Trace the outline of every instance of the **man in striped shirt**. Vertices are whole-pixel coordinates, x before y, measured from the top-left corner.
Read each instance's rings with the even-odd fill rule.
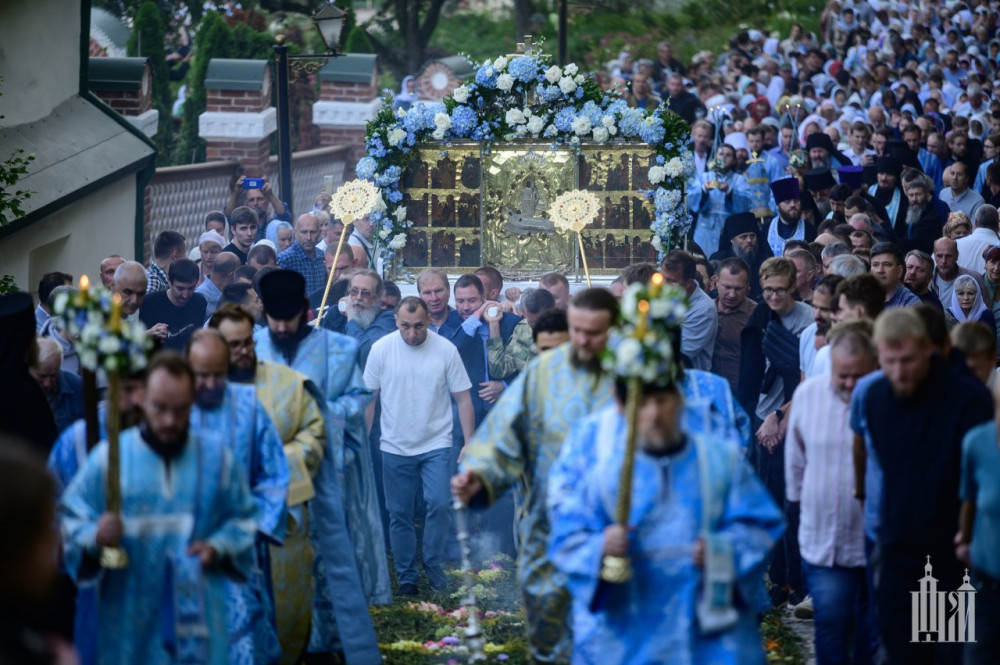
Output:
[[[815,628],[815,649],[819,662],[849,662],[853,635],[854,662],[870,662],[870,630],[866,581],[863,510],[853,494],[854,480],[852,461],[853,434],[849,424],[850,397],[858,380],[877,368],[877,353],[871,337],[872,325],[869,320],[860,319],[837,324],[829,333],[832,365],[831,373],[808,379],[797,388],[790,411],[785,455],[786,491],[788,501],[801,503],[798,539],[804,572],[813,601]]]

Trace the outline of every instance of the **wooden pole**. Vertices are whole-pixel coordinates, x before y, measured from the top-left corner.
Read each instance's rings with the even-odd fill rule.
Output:
[[[592,288],[591,279],[585,253],[585,248],[582,239],[582,233],[578,231],[577,235],[580,252],[580,255],[583,265],[588,288]]]
[[[627,529],[631,510],[631,501],[634,459],[636,443],[636,430],[639,407],[642,396],[642,386],[639,378],[630,378],[628,382],[626,407],[627,433],[625,454],[620,473],[619,491],[617,498],[615,516],[616,522]],[[633,572],[629,558],[606,555],[603,559],[600,575],[602,580],[618,584],[626,582],[632,577]]]

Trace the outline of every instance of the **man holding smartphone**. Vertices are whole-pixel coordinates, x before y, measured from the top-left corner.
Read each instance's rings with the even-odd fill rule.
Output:
[[[271,185],[266,178],[252,178],[242,175],[237,179],[224,211],[231,216],[238,207],[240,197],[245,196],[244,205],[255,211],[258,217],[257,230],[254,240],[260,240],[265,238],[267,225],[273,221],[284,221],[291,222],[291,214],[288,206],[274,194]],[[273,208],[273,215],[268,211]],[[241,257],[245,265],[245,257]]]

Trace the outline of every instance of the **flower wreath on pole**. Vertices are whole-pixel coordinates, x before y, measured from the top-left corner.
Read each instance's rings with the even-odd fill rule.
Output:
[[[684,201],[684,186],[695,170],[693,156],[688,147],[691,127],[663,104],[654,109],[630,108],[618,91],[602,91],[594,77],[582,75],[576,64],[550,65],[551,57],[541,52],[483,62],[476,74],[439,103],[415,105],[408,110],[394,110],[389,96],[366,127],[366,153],[356,166],[357,177],[374,182],[382,192],[386,210],[370,214],[377,230],[373,237],[377,251],[386,251],[390,261],[406,245],[406,235],[413,222],[407,221],[400,182],[417,149],[428,142],[480,141],[486,154],[494,142],[547,141],[554,147],[568,146],[646,143],[656,151],[655,163],[647,173],[652,189],[638,192],[653,202],[652,245],[662,254],[682,246],[693,221]]]

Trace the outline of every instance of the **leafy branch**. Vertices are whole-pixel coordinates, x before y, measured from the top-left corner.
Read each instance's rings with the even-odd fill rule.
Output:
[[[24,215],[22,205],[34,192],[24,189],[14,190],[14,186],[28,173],[28,167],[35,158],[34,154],[26,154],[22,148],[16,148],[11,156],[0,162],[0,227]],[[6,116],[0,114],[0,121]],[[0,77],[0,84],[4,79]]]

